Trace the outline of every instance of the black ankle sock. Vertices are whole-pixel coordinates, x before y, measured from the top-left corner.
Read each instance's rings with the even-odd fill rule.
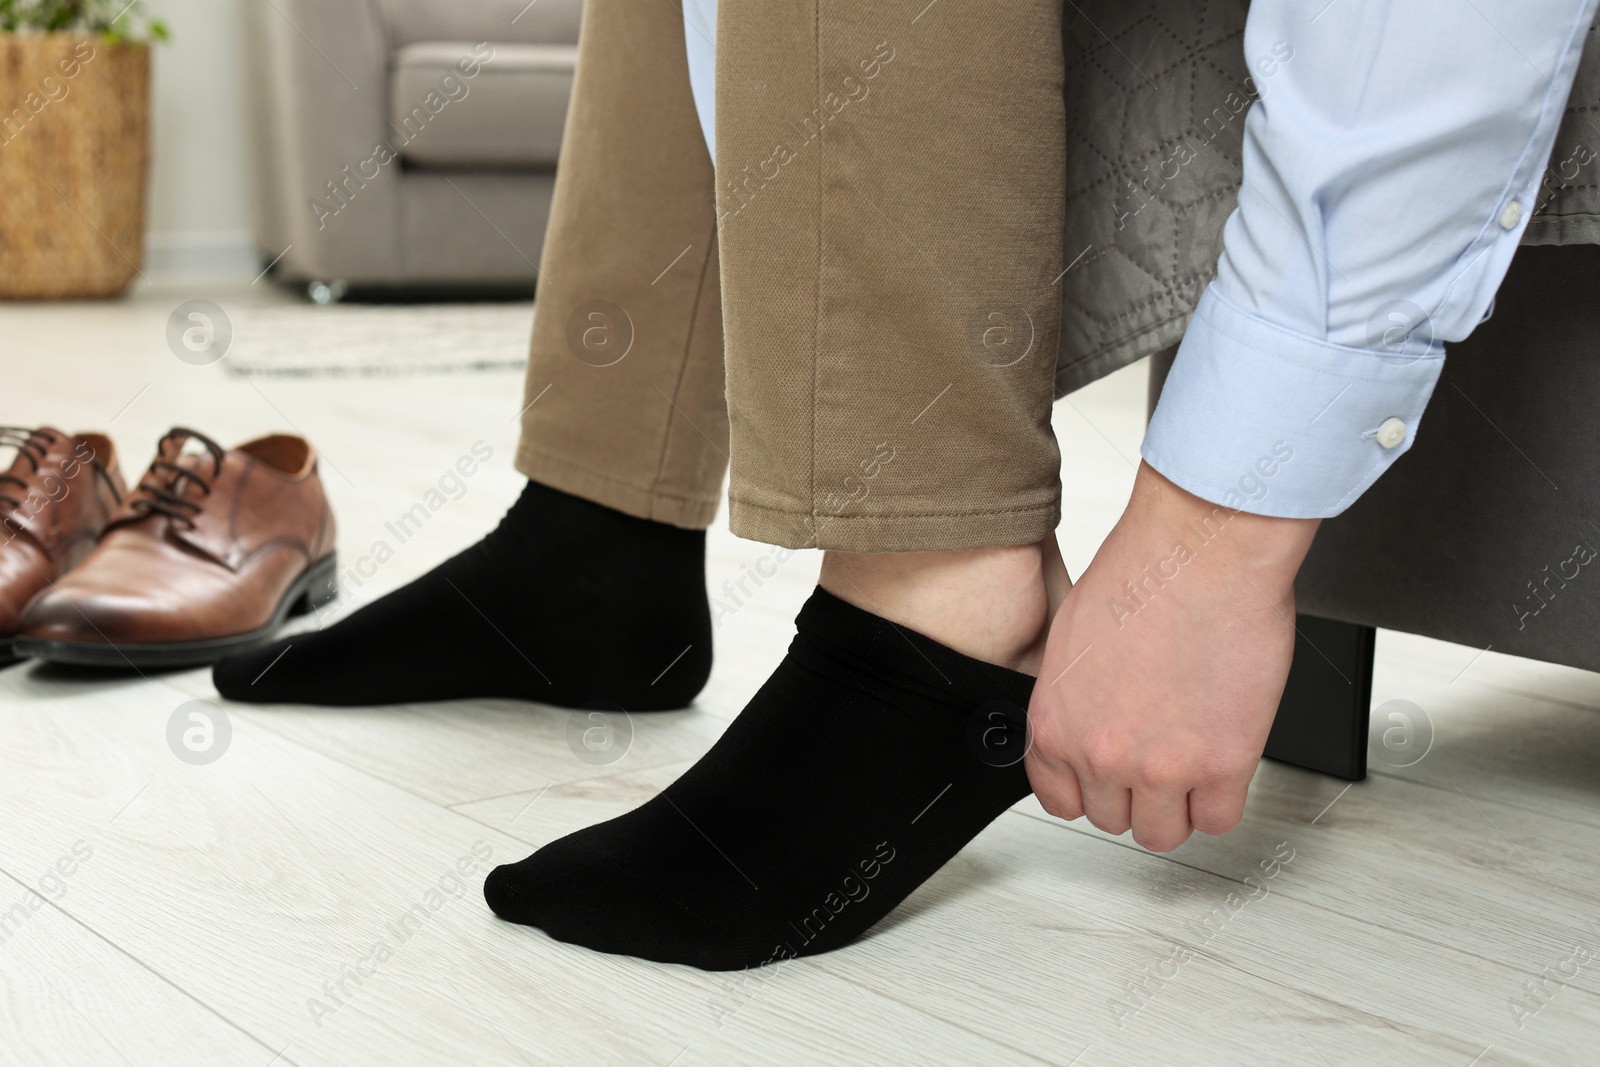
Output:
[[[664,792],[632,813],[561,838],[519,863],[496,868],[485,881],[486,901],[498,915],[593,949],[716,970],[743,968],[841,948],[881,919],[1005,809],[1030,792],[1023,764],[1026,709],[1034,678],[971,658],[847,604],[819,588],[798,615],[798,633],[785,660],[709,753]]]
[[[688,705],[706,681],[711,665],[711,624],[704,582],[704,533],[639,519],[530,481],[494,532],[434,570],[322,631],[293,635],[260,649],[228,657],[213,669],[218,693],[236,701],[363,705],[478,697],[513,697],[572,707],[598,702],[640,712]]]

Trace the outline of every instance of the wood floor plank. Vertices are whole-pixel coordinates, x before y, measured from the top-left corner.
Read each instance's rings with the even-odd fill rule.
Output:
[[[1269,1054],[1274,1062],[1387,1063],[1465,1063],[1489,1045],[1496,1051],[1482,1062],[1561,1062],[1590,1041],[1600,1025],[1600,999],[1580,989],[1564,989],[1520,1030],[1506,1005],[1525,977],[1518,971],[1302,903],[1271,887],[1301,876],[1295,866],[1318,846],[1308,835],[1289,839],[1295,854],[1255,901],[1230,907],[1229,894],[1243,892],[1238,883],[1009,812],[908,902],[908,907],[861,944],[821,961],[880,993],[896,990],[945,1017],[971,1018],[970,1004],[982,1003],[990,1032],[1028,1036],[1032,1051],[1092,1045],[1083,1062],[1233,1062]],[[1258,861],[1273,857],[1281,840],[1269,833],[1252,836]]]
[[[1379,631],[1377,644],[1379,673],[1395,669],[1403,674],[1417,670],[1441,676],[1448,681],[1461,681],[1497,690],[1535,696],[1545,699],[1600,710],[1600,674],[1573,667],[1503,654],[1492,645],[1488,649],[1476,648],[1406,633]]]
[[[265,1064],[277,1053],[148,970],[73,919],[56,903],[74,894],[118,891],[95,869],[93,848],[85,838],[61,841],[57,867],[12,869],[9,858],[0,862],[0,944],[0,1062],[24,1064],[65,1063],[77,1064],[236,1063]]]
[[[855,1056],[893,1064],[922,1062],[884,1020],[974,1060],[1017,1061],[1019,1052],[808,967],[795,968],[722,1026],[715,1008],[728,993],[711,975],[589,954],[492,918],[477,894],[489,863],[522,858],[526,844],[299,745],[238,715],[227,754],[207,767],[188,766],[168,751],[165,728],[170,712],[188,696],[159,681],[101,685],[55,703],[69,683],[34,677],[20,683],[36,699],[6,702],[3,725],[18,745],[0,751],[0,822],[18,829],[8,840],[7,861],[26,871],[54,861],[60,838],[77,827],[94,838],[96,875],[105,879],[62,898],[61,909],[173,984],[300,1065],[365,1062],[399,1056],[428,1062],[666,1062],[683,1052],[686,1062],[781,1058],[830,1063]],[[71,767],[99,768],[63,791]]]
[[[1379,928],[1401,933],[1494,961],[1537,979],[1546,966],[1554,970],[1578,943],[1600,946],[1600,886],[1594,885],[1595,857],[1600,854],[1600,833],[1590,826],[1382,776],[1344,790],[1342,785],[1298,769],[1266,762],[1255,777],[1245,817],[1248,833],[1195,837],[1170,855],[1173,861],[1243,883],[1255,866],[1261,835],[1316,841],[1295,860],[1296,878],[1278,881],[1276,892]],[[1084,822],[1059,824],[1030,798],[1016,809],[1051,825],[1113,842],[1142,853],[1126,834],[1115,839]],[[1576,967],[1565,983],[1600,995],[1600,971]]]
[[[1138,1062],[1143,1055],[1185,1062],[1229,1062],[1263,1048],[1301,1048],[1290,1060],[1312,1058],[1295,1027],[1329,1035],[1331,1062],[1460,1063],[1481,1052],[1493,1033],[1477,1046],[1440,1023],[1372,1011],[1371,1005],[1327,1004],[1329,991],[1286,983],[1267,940],[1229,961],[1186,928],[1204,929],[1213,908],[1222,907],[1250,863],[1224,878],[1130,849],[1121,857],[1088,849],[1063,827],[1018,826],[1011,814],[992,827],[860,945],[819,959],[817,964],[847,981],[919,1006],[1046,1059],[1063,1062],[1087,1045],[1084,1062]],[[1429,954],[1440,969],[1434,985],[1448,988],[1453,964],[1489,968],[1503,982],[1484,996],[1519,994],[1524,972],[1444,950],[1413,935],[1304,906],[1284,886],[1324,876],[1332,859],[1307,867],[1308,855],[1301,853],[1269,884],[1271,894],[1222,924],[1221,937],[1231,937],[1236,925],[1284,910],[1314,938],[1320,929],[1354,955]],[[537,844],[641,803],[675,776],[672,767],[558,786],[537,797],[485,800],[460,809]],[[1145,968],[1160,968],[1182,944],[1198,950],[1147,1006],[1125,988],[1130,981],[1155,987]],[[1281,828],[1266,826],[1233,840],[1272,856],[1269,838]],[[1495,1063],[1540,1062],[1540,1054],[1525,1058],[1508,1039]],[[1402,971],[1397,986],[1419,977]],[[1580,1013],[1578,1031],[1595,1020]]]
[[[648,801],[693,765],[693,759],[680,762],[557,784],[548,788],[459,804],[452,809],[536,847],[581,828],[622,815]]]
[[[725,729],[727,721],[699,709],[620,716],[607,712],[614,750],[594,753],[589,758],[614,762],[590,763],[581,758],[583,732],[592,725],[585,712],[517,702],[494,700],[356,709],[323,709],[298,707],[246,708],[230,706],[231,713],[344,763],[445,806],[615,771],[679,761],[702,753]],[[631,730],[631,741],[623,752],[619,738]]]
[[[1431,728],[1433,740],[1425,755],[1407,766],[1413,755],[1394,756],[1375,749],[1368,763],[1373,773],[1400,778],[1479,799],[1524,808],[1600,828],[1600,714],[1587,709],[1481,683],[1494,677],[1486,668],[1474,667],[1470,675],[1453,681],[1431,671],[1408,669],[1404,662],[1391,658],[1379,661],[1374,681],[1374,732],[1398,725],[1384,708],[1392,700],[1405,700],[1423,713],[1417,722]]]

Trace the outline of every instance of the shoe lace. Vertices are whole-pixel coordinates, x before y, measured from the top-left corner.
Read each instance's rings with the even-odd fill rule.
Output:
[[[221,473],[224,451],[213,439],[191,429],[177,426],[162,437],[158,450],[160,454],[152,463],[137,487],[138,495],[130,500],[128,506],[142,517],[154,513],[163,514],[193,530],[196,526],[194,519],[204,507],[203,502],[182,495],[185,484],[191,484],[199,488],[205,497],[211,495],[211,483],[194,468],[163,458],[168,442],[195,440],[205,447],[212,461],[211,480]]]
[[[48,430],[0,426],[0,447],[14,447],[17,451],[17,455],[28,460],[33,473],[37,474],[40,462],[45,456],[49,446],[54,444],[60,439]],[[8,472],[0,474],[0,486],[16,486],[25,498],[32,486],[26,478]],[[21,500],[7,492],[0,492],[0,501],[19,510],[23,505]]]

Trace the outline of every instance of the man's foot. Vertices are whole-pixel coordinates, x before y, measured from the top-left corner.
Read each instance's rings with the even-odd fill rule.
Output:
[[[1052,615],[1072,586],[1054,535],[1036,544],[935,552],[855,554],[832,551],[825,554],[819,585],[848,603],[923,634],[966,655],[1031,675],[1038,674]]]
[[[492,534],[425,575],[322,631],[294,635],[254,652],[229,657],[217,665],[212,676],[221,696],[243,702],[368,705],[479,697],[512,697],[571,707],[605,702],[634,712],[685,707],[710,675],[712,626],[704,583],[704,532],[643,520],[531,482]]]
[[[785,660],[709,753],[660,795],[630,814],[562,838],[517,864],[499,867],[485,880],[485,898],[497,915],[593,949],[721,971],[840,948],[874,925],[1029,789],[1023,766],[1025,709],[1034,678],[969,656],[818,589],[799,614],[797,635]],[[1040,634],[1049,613],[1041,607]]]

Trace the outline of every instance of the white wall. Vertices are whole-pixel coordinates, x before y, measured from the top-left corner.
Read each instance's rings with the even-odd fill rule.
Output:
[[[147,273],[153,276],[239,274],[254,276],[258,268],[249,233],[249,188],[241,0],[147,0],[147,9],[167,23],[172,40],[153,49],[152,163],[147,222]]]

